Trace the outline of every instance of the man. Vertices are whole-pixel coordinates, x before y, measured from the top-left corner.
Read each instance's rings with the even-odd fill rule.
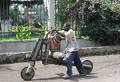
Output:
[[[80,75],[86,75],[86,74],[81,62],[78,51],[78,46],[75,35],[74,31],[72,30],[70,24],[69,23],[65,23],[64,26],[65,35],[65,39],[67,43],[65,51],[66,51],[68,55],[66,60],[67,62],[67,73],[65,77],[67,79],[71,78],[72,74],[72,61],[74,61],[74,63]]]

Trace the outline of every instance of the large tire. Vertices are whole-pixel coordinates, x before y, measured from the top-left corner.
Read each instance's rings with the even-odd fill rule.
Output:
[[[86,60],[82,62],[84,68],[87,74],[91,73],[91,72],[93,69],[93,64],[90,60]]]
[[[28,67],[24,67],[21,71],[21,76],[23,80],[28,81],[32,79],[34,77],[35,73],[34,69],[32,68],[30,68],[30,72],[28,73],[26,73],[26,71]]]

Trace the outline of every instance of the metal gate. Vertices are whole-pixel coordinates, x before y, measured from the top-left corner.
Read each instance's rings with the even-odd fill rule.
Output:
[[[76,3],[77,5],[79,0],[56,0],[56,7],[55,5],[56,9],[56,23],[55,23],[57,28],[60,30],[63,29],[63,25],[66,21],[67,22],[71,23],[72,28],[75,32],[77,36],[78,35],[80,34],[80,30],[79,27],[83,25],[81,23],[80,21],[79,24],[81,24],[80,26],[76,24],[78,24],[78,21],[82,20],[80,19],[79,18],[78,20],[77,15],[74,16],[75,13],[76,15],[76,10],[72,9],[72,8],[76,7]],[[75,19],[76,17],[77,19]]]
[[[17,32],[18,32],[20,31],[16,31],[16,29],[21,27],[22,26],[27,25],[28,29],[27,31],[30,31],[35,26],[39,25],[38,28],[42,28],[41,24],[42,25],[45,25],[43,26],[47,25],[47,8],[45,6],[46,2],[44,5],[44,0],[0,0],[0,39],[12,37],[15,37]],[[36,23],[37,21],[37,25]]]
[[[35,27],[40,28],[42,32],[43,31],[47,28],[47,23],[48,13],[46,5],[47,5],[47,0],[0,0],[0,39],[7,38],[16,37],[16,34],[21,35],[22,35],[22,34],[24,31],[19,30],[18,28],[26,26],[27,23],[27,33],[29,34],[32,28]],[[60,30],[61,30],[64,23],[67,22],[64,20],[69,18],[64,18],[68,16],[65,16],[65,14],[66,8],[72,5],[76,0],[55,0],[55,12],[56,10],[55,17],[56,17],[55,22],[56,25],[55,26]],[[75,27],[76,27],[74,23],[76,22],[72,21],[71,22],[74,28]],[[71,4],[67,3],[70,2]],[[79,30],[77,29],[76,29],[74,30]],[[39,35],[41,33],[40,31]],[[33,34],[34,35],[35,31]],[[17,28],[17,32],[16,30]],[[19,34],[20,32],[21,34]],[[26,30],[25,32],[26,33]]]

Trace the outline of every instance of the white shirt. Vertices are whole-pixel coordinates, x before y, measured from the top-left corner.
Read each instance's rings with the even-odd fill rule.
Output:
[[[71,29],[67,32],[65,32],[65,37],[67,44],[68,42],[67,51],[72,52],[73,51],[77,51],[78,49],[78,45],[76,39],[75,32]]]

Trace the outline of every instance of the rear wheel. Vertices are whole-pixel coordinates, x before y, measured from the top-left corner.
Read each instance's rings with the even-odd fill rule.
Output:
[[[28,68],[29,67],[26,67],[22,69],[21,72],[21,76],[23,80],[28,81],[32,79],[34,77],[35,73],[34,69],[32,67],[30,68],[28,73],[26,73],[26,72]]]
[[[93,63],[89,60],[86,60],[82,62],[84,68],[88,75],[92,70],[93,68]]]

